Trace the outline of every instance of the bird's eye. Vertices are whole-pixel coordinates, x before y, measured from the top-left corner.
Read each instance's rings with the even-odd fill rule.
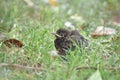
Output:
[[[65,34],[61,33],[61,36],[64,37],[64,35]]]

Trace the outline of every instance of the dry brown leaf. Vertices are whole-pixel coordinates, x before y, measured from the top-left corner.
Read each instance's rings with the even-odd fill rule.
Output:
[[[116,30],[112,28],[107,28],[103,26],[98,26],[94,31],[89,34],[93,37],[97,37],[101,36],[110,35],[116,34]]]
[[[14,46],[18,48],[22,47],[23,45],[24,44],[20,41],[15,39],[9,39],[7,40],[6,40],[3,42],[7,47],[12,48],[10,47]]]

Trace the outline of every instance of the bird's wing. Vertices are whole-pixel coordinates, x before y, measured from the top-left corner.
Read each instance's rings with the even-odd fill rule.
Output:
[[[72,30],[70,36],[74,35],[79,36],[80,36],[80,34],[78,30]]]
[[[70,36],[72,40],[80,44],[80,43],[84,45],[88,45],[88,43],[87,39],[86,39],[80,34],[78,30],[72,30]]]
[[[82,45],[87,46],[88,44],[87,38],[86,40],[82,35],[73,35],[70,37],[72,41],[76,43],[78,45]]]

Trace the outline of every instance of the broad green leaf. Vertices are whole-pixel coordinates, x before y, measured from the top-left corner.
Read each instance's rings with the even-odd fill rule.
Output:
[[[92,74],[87,80],[102,80],[101,74],[100,73],[98,69],[97,71]]]

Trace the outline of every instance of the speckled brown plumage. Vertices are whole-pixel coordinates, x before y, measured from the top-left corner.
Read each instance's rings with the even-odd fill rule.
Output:
[[[88,45],[88,41],[76,30],[68,31],[70,30],[64,29],[59,29],[55,32],[57,33],[53,33],[56,37],[55,41],[54,39],[54,44],[56,49],[58,52],[58,54],[62,55],[66,55],[70,49],[71,50],[73,51],[74,49],[75,51],[76,45],[80,47],[80,48],[84,46],[87,46]]]

